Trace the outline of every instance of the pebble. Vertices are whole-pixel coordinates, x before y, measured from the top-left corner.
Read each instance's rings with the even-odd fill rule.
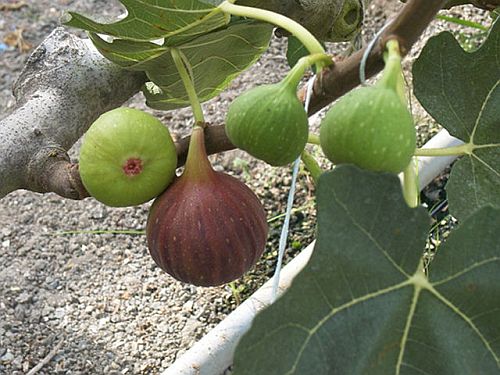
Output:
[[[13,354],[9,351],[8,351],[1,357],[0,358],[0,362],[4,363],[8,363],[12,361],[15,358]]]

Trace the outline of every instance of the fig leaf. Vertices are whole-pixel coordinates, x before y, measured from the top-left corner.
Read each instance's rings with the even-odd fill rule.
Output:
[[[450,134],[475,147],[472,153],[461,158],[453,167],[447,188],[451,214],[460,220],[464,220],[476,210],[488,204],[500,207],[500,21],[497,20],[492,27],[486,40],[481,47],[471,53],[466,53],[448,31],[430,39],[413,66],[414,84],[415,94],[422,105],[438,123],[448,130]]]
[[[193,78],[195,87],[200,101],[206,101],[222,92],[235,77],[254,63],[268,47],[272,32],[272,26],[261,22],[249,20],[240,20],[231,23],[228,27],[209,33],[176,47],[184,57]],[[150,42],[141,42],[126,40],[115,40],[110,44],[96,34],[91,34],[91,38],[98,49],[105,57],[124,68],[132,70],[145,71],[151,82],[146,85],[143,90],[149,106],[157,109],[168,110],[189,106],[189,99],[171,56],[170,47],[160,45]]]
[[[500,210],[487,206],[464,221],[440,248],[431,266],[429,279],[424,275],[421,259],[428,231],[429,219],[423,208],[410,209],[403,200],[399,179],[393,175],[363,171],[353,166],[343,165],[321,176],[318,188],[318,237],[311,259],[282,297],[256,317],[250,330],[241,340],[236,350],[233,374],[238,375],[255,374],[278,375],[306,374],[325,375],[329,374],[378,375],[440,374],[445,375],[500,374],[500,321],[497,316],[500,309],[500,285],[497,278],[500,273],[500,243],[498,239],[498,223]]]
[[[149,41],[164,38],[164,45],[173,46],[178,45],[197,36],[226,25],[230,18],[209,4],[196,0],[165,0],[161,2],[149,0],[120,0],[127,10],[127,17],[113,23],[99,23],[77,13],[69,12],[69,18],[66,25],[86,30],[90,32],[103,34],[122,39],[134,41]]]

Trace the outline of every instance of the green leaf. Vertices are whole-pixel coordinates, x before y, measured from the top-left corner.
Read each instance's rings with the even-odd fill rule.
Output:
[[[472,53],[465,52],[451,34],[446,32],[430,39],[413,66],[414,84],[415,95],[427,111],[454,136],[474,146],[473,152],[459,160],[454,166],[447,187],[451,213],[461,221],[478,209],[488,203],[500,208],[500,54],[500,22],[496,21],[492,28],[487,39],[479,49]]]
[[[309,55],[310,54],[306,47],[302,43],[299,39],[294,36],[289,36],[288,39],[286,58],[289,65],[292,69],[301,58]],[[316,72],[316,67],[314,64],[311,68],[315,74]],[[321,45],[326,49],[325,44],[321,42]]]
[[[204,101],[208,100],[222,92],[235,77],[254,63],[268,47],[272,32],[272,25],[252,20],[239,20],[231,23],[226,27],[206,34],[176,47],[185,58],[185,62],[194,79],[194,85],[200,100]],[[124,68],[131,70],[145,71],[148,77],[152,81],[145,86],[144,91],[148,105],[157,109],[169,110],[184,107],[190,105],[189,99],[171,56],[171,47],[149,42],[141,42],[125,40],[115,40],[110,43],[91,32],[90,37],[97,49],[108,59]]]
[[[287,51],[286,55],[288,63],[291,68],[296,65],[299,59],[308,55],[310,55],[306,47],[302,43],[299,39],[294,36],[288,36],[288,44]]]
[[[202,0],[204,3],[214,5],[212,6],[217,6],[221,4],[224,0]]]
[[[127,10],[127,17],[111,24],[104,24],[93,21],[86,17],[73,12],[69,12],[70,18],[66,23],[66,25],[86,30],[90,32],[104,34],[122,39],[144,42],[164,38],[164,45],[173,46],[177,45],[225,25],[229,22],[229,17],[212,5],[196,0],[120,0]]]
[[[206,101],[222,92],[233,79],[243,71],[253,64],[268,47],[272,31],[272,25],[246,20],[233,23],[225,29],[207,34],[181,46],[177,49],[185,56],[185,61],[194,81],[194,85],[200,101]],[[189,105],[187,94],[168,53],[148,62],[147,76],[156,86],[152,88],[148,86],[144,92],[147,99],[147,104],[153,108],[167,110],[183,107]]]
[[[429,225],[429,218],[423,208],[409,209],[403,201],[399,179],[392,175],[367,172],[345,164],[321,177],[318,187],[318,236],[314,252],[308,264],[295,279],[290,289],[276,302],[257,316],[250,331],[240,341],[235,354],[235,375],[256,374],[276,375],[307,374],[323,375],[332,374],[408,375],[413,374],[465,375],[476,374],[500,374],[500,282],[500,243],[497,239],[500,211],[489,207],[483,209],[463,223],[441,248],[431,269],[431,277],[428,281],[422,271],[421,258]]]

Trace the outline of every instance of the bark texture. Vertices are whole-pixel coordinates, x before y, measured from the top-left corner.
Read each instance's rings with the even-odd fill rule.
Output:
[[[124,71],[103,58],[90,43],[70,34],[62,28],[57,28],[49,36],[31,55],[14,87],[14,95],[17,101],[15,110],[0,122],[0,198],[17,189],[26,189],[38,192],[55,192],[67,198],[80,199],[87,195],[78,175],[77,166],[71,164],[66,152],[85,132],[93,121],[101,114],[120,105],[139,90],[145,79],[142,73]]]

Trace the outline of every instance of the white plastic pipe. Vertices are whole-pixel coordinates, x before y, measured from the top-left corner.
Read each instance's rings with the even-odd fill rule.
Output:
[[[272,298],[273,280],[271,279],[258,290],[182,356],[161,375],[220,375],[232,364],[234,351],[240,338],[250,327],[253,319],[258,312],[271,303]],[[314,246],[314,241],[293,259],[281,272],[278,294],[279,296],[290,286],[293,279],[308,262]]]
[[[420,187],[420,191],[443,172],[442,171],[454,161],[458,156],[445,156],[443,157],[418,157],[418,163],[419,171],[418,175]],[[452,147],[462,145],[462,141],[450,135],[446,129],[443,129],[424,145],[423,148],[437,148]]]
[[[249,329],[254,318],[258,312],[271,303],[272,297],[272,279],[267,282],[212,330],[176,361],[172,366],[162,373],[162,375],[221,375],[232,364],[234,351],[240,338]],[[425,187],[445,169],[457,157],[418,157],[419,170],[418,175],[421,190]],[[299,254],[282,270],[281,275],[278,294],[281,295],[291,284],[293,279],[306,265],[314,248],[314,241]],[[455,146],[464,143],[448,134],[447,130],[442,130],[427,143],[423,148],[441,148]]]

